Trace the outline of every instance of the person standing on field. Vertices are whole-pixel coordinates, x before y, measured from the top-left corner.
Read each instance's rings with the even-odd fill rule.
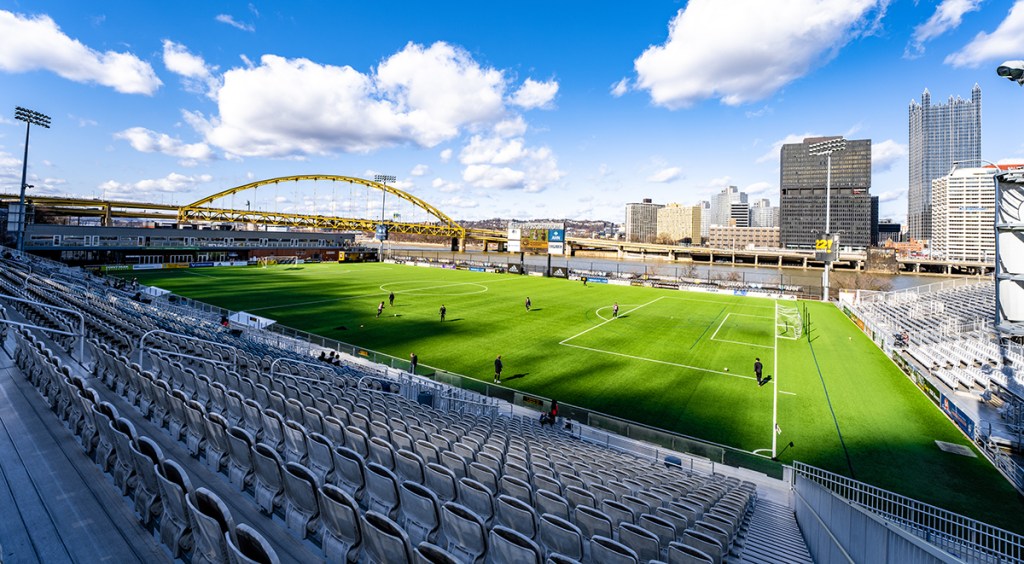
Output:
[[[395,295],[393,291],[389,293],[389,306],[393,306],[395,298]]]
[[[617,318],[619,310],[619,306],[616,301],[613,306],[613,318]]]
[[[497,356],[494,362],[495,375],[494,378],[494,383],[501,384],[501,373],[503,368],[503,364],[501,359],[501,355],[497,355]]]
[[[526,297],[525,303],[525,307],[526,311],[530,311],[531,307],[531,301],[529,297]]]
[[[755,358],[754,369],[757,380],[759,386],[763,384],[762,374],[763,366],[759,358],[759,357]]]
[[[418,356],[414,353],[410,353],[410,373],[415,374],[418,363]]]
[[[441,323],[445,320],[446,314],[446,307],[442,304],[439,310],[440,318]]]

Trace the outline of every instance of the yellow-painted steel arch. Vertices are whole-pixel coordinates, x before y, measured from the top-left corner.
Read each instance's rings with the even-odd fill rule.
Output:
[[[316,181],[345,182],[359,184],[391,194],[412,203],[436,218],[440,223],[436,225],[384,221],[392,230],[400,232],[443,235],[464,238],[467,230],[439,209],[419,198],[394,187],[362,178],[336,175],[295,175],[257,181],[225,190],[178,208],[179,221],[185,222],[195,220],[236,221],[240,222],[253,221],[261,223],[310,227],[352,228],[362,230],[372,230],[379,221],[360,219],[345,219],[328,216],[233,210],[208,207],[211,202],[226,196],[266,185],[297,181]]]

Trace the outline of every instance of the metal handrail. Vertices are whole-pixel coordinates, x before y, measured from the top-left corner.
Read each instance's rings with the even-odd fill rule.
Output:
[[[238,348],[218,342],[173,332],[159,329],[155,329],[147,332],[142,335],[139,340],[139,367],[144,366],[144,343],[147,337],[153,334],[164,334],[209,344],[219,347],[225,348],[231,351],[234,357],[234,366],[238,367]],[[162,349],[156,349],[163,352],[178,354],[173,351],[166,351]]]
[[[84,315],[80,312],[66,308],[55,306],[41,302],[26,299],[4,294],[0,294],[0,299],[6,299],[19,302],[36,305],[55,310],[61,311],[75,315],[79,318],[79,342],[78,346],[79,350],[79,362],[85,363],[85,353],[84,349],[85,341],[85,320]]]

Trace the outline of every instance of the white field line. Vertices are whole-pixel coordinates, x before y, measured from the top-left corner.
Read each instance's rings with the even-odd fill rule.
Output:
[[[570,341],[617,319],[615,316],[604,320],[600,323],[589,328],[577,334],[560,341],[559,344],[566,344]],[[622,317],[646,306],[657,302],[665,298],[663,297],[659,297],[651,301],[640,305],[628,311],[622,313]],[[579,348],[585,348],[584,346]]]
[[[757,316],[748,314],[732,313],[727,313],[720,323],[720,324],[709,340],[746,346],[771,349],[772,346],[749,343],[716,338],[719,331],[731,315],[744,316],[769,319],[763,316]]]
[[[642,361],[688,369],[697,371],[750,380],[755,380],[754,377],[728,372],[719,371],[678,363],[648,358],[611,351],[589,347],[564,342],[558,343],[565,346],[584,350]],[[794,392],[778,392],[789,395],[796,395]]]
[[[778,356],[778,341],[779,337],[777,328],[778,324],[778,302],[775,302],[776,306],[776,312],[775,321],[776,327],[774,332],[773,349],[773,360],[774,374],[772,375],[773,389],[773,407],[772,426],[770,430],[772,441],[771,453],[773,460],[777,455],[777,442],[779,433],[775,430],[779,428],[778,423],[778,397],[779,393],[778,384],[779,369]]]
[[[250,312],[270,310],[323,303],[338,302],[346,300],[380,296],[379,292],[319,300],[275,305],[245,310]],[[459,283],[455,283],[429,287],[414,288],[394,292],[397,294],[425,290],[431,290],[449,287],[465,285],[474,285],[487,287],[481,284],[473,282],[463,282]]]
[[[191,275],[210,278],[215,279],[219,279],[219,277],[210,275],[202,274],[194,272],[191,272],[191,269],[180,269],[184,272]]]

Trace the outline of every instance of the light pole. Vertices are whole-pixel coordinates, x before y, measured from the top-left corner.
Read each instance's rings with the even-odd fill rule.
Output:
[[[831,236],[830,217],[831,200],[830,195],[831,173],[831,157],[834,152],[846,150],[846,139],[839,137],[816,143],[809,145],[808,154],[817,156],[826,155],[826,190],[825,194],[826,204],[825,229],[824,236],[829,240],[833,240]],[[829,301],[829,274],[833,253],[833,248],[828,248],[829,254],[824,262],[823,281],[823,301]]]
[[[25,206],[25,193],[28,186],[26,182],[27,178],[27,164],[30,128],[32,124],[46,128],[50,127],[50,117],[41,113],[18,106],[17,105],[15,113],[15,119],[26,122],[26,135],[24,148],[23,167],[20,186],[19,211],[20,219],[16,247],[19,253],[23,253],[24,241],[24,235],[27,216]]]
[[[380,253],[379,260],[383,262],[384,256],[384,241],[387,236],[387,231],[384,223],[385,219],[385,211],[386,189],[382,191],[381,215],[380,222],[377,228],[377,237],[380,242]],[[375,182],[382,184],[386,187],[388,182],[394,183],[396,179],[395,175],[386,175],[378,174],[373,177]]]

